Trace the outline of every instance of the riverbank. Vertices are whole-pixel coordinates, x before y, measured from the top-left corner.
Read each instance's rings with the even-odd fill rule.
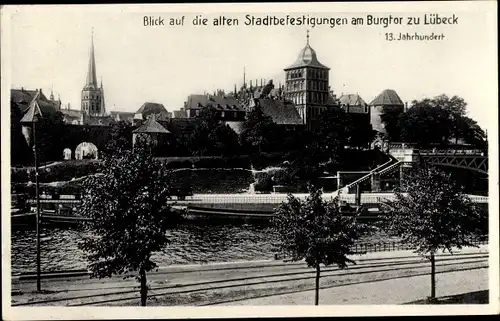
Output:
[[[152,306],[207,305],[261,305],[312,304],[314,299],[314,283],[315,271],[301,262],[287,262],[264,260],[259,261],[196,265],[182,265],[163,267],[157,271],[149,273],[148,278],[150,286],[148,305]],[[352,258],[358,262],[344,271],[333,267],[323,268],[321,280],[320,304],[401,304],[424,299],[430,292],[430,264],[410,251],[370,253]],[[34,292],[36,285],[35,280],[12,279],[13,289],[12,306],[139,306],[138,284],[133,278],[124,280],[121,276],[108,279],[90,279],[86,276],[72,277],[42,279],[43,294]],[[441,254],[436,257],[437,296],[452,295],[488,289],[488,249],[486,245],[479,248],[467,248],[457,251],[454,255]]]

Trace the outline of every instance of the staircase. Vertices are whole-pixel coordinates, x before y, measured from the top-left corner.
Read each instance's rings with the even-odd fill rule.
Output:
[[[381,175],[390,173],[400,167],[401,161],[396,160],[393,156],[389,155],[390,160],[383,164],[378,166],[374,169],[365,175],[358,179],[350,183],[334,192],[333,193],[334,195],[338,195],[341,193],[345,194],[349,194],[350,189],[370,179],[374,175]]]

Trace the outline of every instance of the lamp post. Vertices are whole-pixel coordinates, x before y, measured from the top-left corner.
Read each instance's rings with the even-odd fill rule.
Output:
[[[36,94],[31,102],[28,109],[23,117],[20,122],[23,124],[26,124],[26,129],[31,126],[33,141],[33,146],[35,169],[35,184],[36,206],[36,265],[37,269],[36,273],[37,277],[37,291],[41,291],[41,278],[40,255],[40,208],[39,185],[38,161],[36,145],[36,123],[39,122],[42,117],[42,113],[38,102],[40,94],[38,90]],[[29,131],[28,129],[26,137],[29,144]]]

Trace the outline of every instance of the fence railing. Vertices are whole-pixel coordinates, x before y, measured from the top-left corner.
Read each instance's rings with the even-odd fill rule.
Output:
[[[173,198],[171,201],[180,205],[185,204],[280,204],[287,200],[287,194],[284,193],[280,194],[196,194],[192,196],[188,196],[183,200]],[[379,204],[388,200],[395,200],[395,193],[361,193],[361,204]],[[60,195],[58,199],[51,199],[48,197],[41,199],[42,203],[80,204],[80,200],[74,198],[69,195]],[[339,201],[355,204],[355,194],[339,194]],[[472,195],[468,195],[472,202],[477,203],[488,203],[488,196]],[[332,193],[324,193],[322,196],[325,201],[331,201],[336,196]],[[305,193],[295,193],[294,196],[303,200],[310,195]],[[29,203],[33,204],[36,201],[30,198]]]
[[[394,241],[392,242],[388,242],[366,243],[368,242],[361,243],[357,243],[350,248],[355,254],[359,254],[379,252],[398,251],[405,251],[413,249],[410,245],[402,243],[398,241]],[[488,238],[477,238],[479,239],[472,240],[471,243],[476,246],[484,245],[488,245]],[[285,259],[288,257],[278,254],[280,253],[275,253],[274,257],[276,260],[281,259]]]

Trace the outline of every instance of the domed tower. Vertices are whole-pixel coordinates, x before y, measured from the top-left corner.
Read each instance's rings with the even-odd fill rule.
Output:
[[[319,62],[315,50],[309,45],[309,31],[307,31],[307,41],[306,45],[299,53],[297,60],[290,66],[284,69],[286,74],[285,91],[284,93],[285,99],[292,101],[295,105],[304,123],[310,128],[321,112],[327,108],[329,93],[329,72],[330,68],[324,65]]]
[[[93,38],[93,30],[92,35],[89,61],[87,74],[86,83],[82,91],[81,102],[81,108],[82,114],[89,116],[105,116],[103,89],[98,86],[97,80]]]

